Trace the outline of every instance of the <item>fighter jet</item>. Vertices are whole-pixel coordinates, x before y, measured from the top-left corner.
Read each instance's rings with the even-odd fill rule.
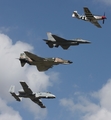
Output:
[[[26,64],[24,63],[28,63],[30,65],[35,65],[37,67],[38,71],[44,71],[48,70],[48,69],[53,67],[53,65],[66,64],[71,64],[72,62],[68,60],[64,60],[61,58],[43,58],[33,54],[29,52],[25,51],[25,52],[20,54],[20,58],[19,59],[22,67]]]
[[[21,85],[23,89],[22,92],[20,89],[19,94],[15,94],[15,86],[11,86],[9,90],[9,91],[14,98],[18,101],[21,101],[23,96],[25,98],[30,98],[33,102],[37,104],[42,108],[46,108],[43,104],[41,100],[39,99],[44,98],[48,99],[52,98],[50,99],[55,98],[55,95],[54,95],[49,92],[43,92],[33,93],[32,91],[25,82],[20,82]]]
[[[77,11],[74,11],[72,15],[72,17],[77,17],[75,18],[81,19],[85,21],[89,21],[90,22],[99,28],[101,28],[100,23],[99,25],[98,20],[103,20],[103,25],[106,18],[107,19],[105,15],[105,12],[103,16],[99,16],[101,15],[97,16],[96,14],[96,16],[92,14],[88,8],[86,7],[83,8],[84,10],[85,15],[79,15]]]
[[[62,46],[61,47],[66,50],[67,49],[71,46],[73,46],[86,43],[90,43],[90,41],[85,40],[81,39],[67,40],[58,36],[53,34],[49,32],[47,32],[47,34],[48,40],[44,39],[43,39],[50,48]]]

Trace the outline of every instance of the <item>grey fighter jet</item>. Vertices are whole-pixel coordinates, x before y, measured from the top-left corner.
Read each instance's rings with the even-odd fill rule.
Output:
[[[50,48],[62,46],[61,47],[66,50],[67,49],[71,46],[73,46],[86,43],[90,43],[90,41],[85,40],[81,39],[67,40],[58,36],[53,34],[49,32],[47,32],[47,34],[48,40],[44,39],[43,39]]]
[[[25,52],[20,54],[20,58],[19,59],[22,67],[26,64],[24,63],[28,63],[30,65],[35,65],[37,67],[38,71],[44,71],[48,70],[48,69],[53,67],[53,65],[64,64],[71,64],[72,62],[68,60],[64,60],[60,58],[43,58],[33,54],[29,52],[25,51]]]
[[[34,103],[38,104],[41,108],[45,108],[45,107],[41,101],[40,99],[43,98],[49,99],[49,98],[53,99],[51,98],[55,98],[55,95],[54,95],[49,92],[43,92],[33,93],[32,91],[25,82],[20,82],[21,85],[23,89],[22,91],[19,91],[19,94],[15,94],[15,86],[11,86],[9,90],[9,91],[14,98],[18,101],[21,101],[23,96],[25,98],[30,98]]]

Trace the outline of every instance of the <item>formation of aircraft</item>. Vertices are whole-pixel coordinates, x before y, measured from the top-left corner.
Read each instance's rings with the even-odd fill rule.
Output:
[[[77,17],[75,18],[81,19],[85,21],[89,21],[90,22],[99,28],[101,28],[101,26],[98,22],[98,20],[103,20],[103,25],[106,18],[107,19],[105,15],[105,13],[103,16],[99,16],[93,15],[87,7],[82,8],[84,9],[84,11],[85,15],[79,15],[77,11],[74,11],[72,15],[72,17]]]
[[[66,64],[70,64],[73,62],[69,60],[65,60],[61,58],[43,58],[31,53],[27,51],[24,51],[26,52],[20,54],[20,58],[19,58],[22,68],[27,62],[30,65],[35,65],[37,67],[38,71],[44,71],[48,70],[48,69],[53,67],[53,65]],[[14,98],[18,101],[21,101],[23,96],[25,98],[30,98],[34,103],[38,104],[41,108],[45,108],[45,106],[40,99],[43,98],[49,99],[50,98],[55,98],[55,95],[54,95],[49,92],[43,92],[33,93],[32,91],[25,82],[20,82],[21,85],[23,89],[21,92],[20,90],[18,94],[15,93],[15,86],[11,86],[9,90],[9,91]],[[86,40],[80,39],[67,40],[63,38],[53,34],[49,32],[47,33],[48,41],[47,39],[43,39],[50,48],[62,46],[61,47],[66,50],[67,49],[71,46],[82,44],[91,43],[91,42]],[[79,15],[77,11],[75,11],[73,12],[72,17],[76,17],[76,18],[91,22],[91,23],[100,28],[101,28],[100,23],[99,25],[98,20],[103,20],[103,25],[106,18],[105,13],[104,16],[97,16],[93,15],[87,7],[84,7],[84,11],[85,15]]]
[[[42,101],[39,99],[43,98],[50,99],[57,97],[49,92],[43,92],[33,93],[32,91],[25,82],[20,82],[21,86],[22,86],[23,90],[21,90],[20,89],[19,94],[15,94],[15,86],[11,86],[9,90],[9,91],[14,98],[18,101],[21,101],[23,96],[23,98],[30,98],[33,102],[37,104],[42,108],[46,108],[45,105],[43,105]]]
[[[19,59],[22,67],[26,64],[24,63],[28,63],[30,65],[35,65],[37,67],[38,71],[44,71],[48,70],[48,69],[53,67],[53,65],[65,64],[69,64],[73,63],[69,60],[64,60],[61,58],[56,58],[58,57],[54,58],[43,58],[31,53],[27,51],[25,51],[25,52],[20,54],[20,58]]]
[[[71,46],[73,46],[81,44],[90,43],[90,41],[85,40],[77,38],[79,39],[70,40],[67,40],[63,38],[53,34],[49,32],[47,32],[47,34],[48,40],[44,39],[43,39],[50,48],[62,46],[61,47],[66,50],[67,49]]]

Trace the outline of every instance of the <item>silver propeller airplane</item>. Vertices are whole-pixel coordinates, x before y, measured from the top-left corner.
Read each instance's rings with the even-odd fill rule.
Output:
[[[89,43],[91,42],[86,40],[80,39],[67,40],[65,39],[60,37],[49,32],[47,32],[47,34],[48,40],[44,39],[43,39],[50,48],[62,46],[61,47],[66,50],[67,49],[71,46],[73,46],[81,44]]]
[[[14,98],[18,101],[21,101],[23,96],[25,98],[30,98],[33,102],[37,104],[42,108],[46,108],[43,104],[41,100],[39,99],[44,98],[48,99],[52,98],[50,99],[55,98],[55,95],[54,95],[49,92],[43,92],[33,93],[32,91],[25,82],[20,82],[21,85],[23,89],[22,91],[19,91],[19,94],[15,94],[15,86],[11,86],[9,90],[9,91]]]
[[[44,71],[48,70],[48,69],[53,67],[53,65],[66,64],[71,64],[72,62],[68,60],[64,60],[61,58],[43,58],[29,52],[25,51],[25,52],[20,54],[20,58],[19,59],[22,67],[26,64],[24,63],[28,63],[30,65],[35,65],[37,67],[38,71]]]
[[[105,15],[105,14],[102,16],[97,16],[93,15],[87,7],[82,8],[84,9],[84,11],[85,15],[79,15],[77,11],[74,11],[72,15],[72,17],[77,17],[75,18],[81,19],[85,21],[89,21],[90,22],[99,28],[101,28],[100,23],[99,25],[98,20],[103,20],[103,25],[106,18],[107,19]]]

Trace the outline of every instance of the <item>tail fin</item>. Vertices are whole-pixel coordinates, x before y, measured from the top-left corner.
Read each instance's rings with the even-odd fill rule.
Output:
[[[47,32],[47,34],[48,40],[55,41],[57,41],[53,38],[52,33],[48,32]]]
[[[11,86],[9,90],[9,91],[11,94],[15,92],[15,86]]]
[[[76,18],[80,19],[80,16],[77,11],[74,11],[72,15],[72,17],[76,17]]]
[[[22,101],[21,100],[15,93],[15,86],[11,86],[9,90],[9,91],[14,98],[18,101]]]

